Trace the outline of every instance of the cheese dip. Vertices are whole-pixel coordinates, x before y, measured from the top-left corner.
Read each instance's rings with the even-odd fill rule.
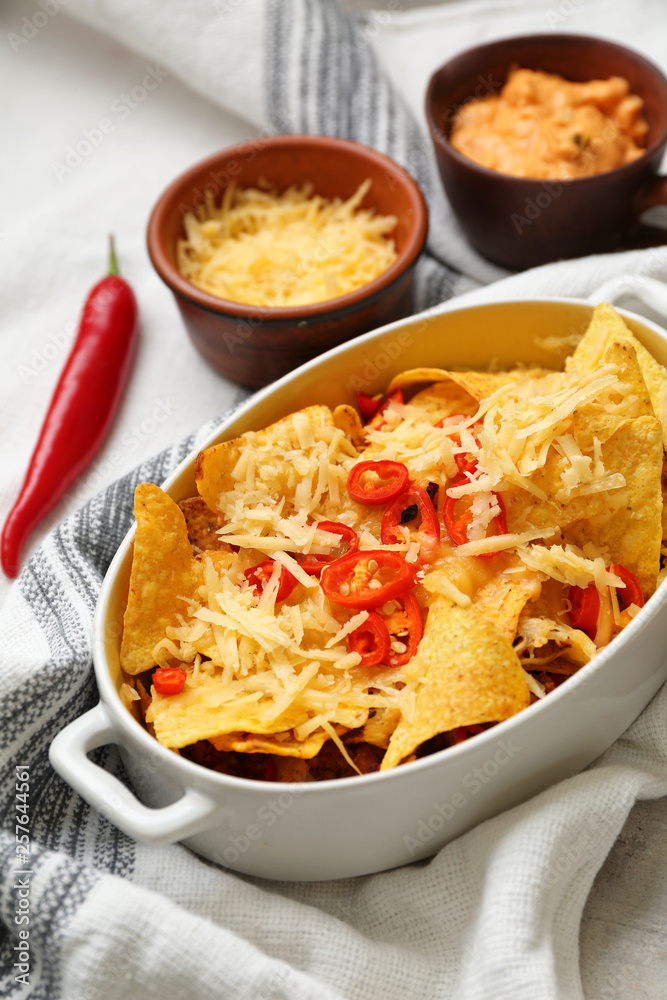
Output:
[[[643,114],[643,100],[631,93],[627,80],[618,76],[581,83],[568,81],[557,75],[515,67],[511,70],[506,83],[498,94],[466,103],[456,114],[449,139],[452,146],[461,154],[487,168],[519,177],[565,180],[597,174],[630,162],[642,154],[648,126]]]

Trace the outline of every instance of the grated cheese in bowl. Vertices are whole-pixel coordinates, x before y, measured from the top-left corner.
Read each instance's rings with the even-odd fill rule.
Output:
[[[368,178],[348,200],[325,198],[315,193],[313,184],[293,185],[280,194],[267,185],[243,189],[231,182],[226,189],[220,207],[216,206],[212,195],[208,194],[206,204],[195,213],[188,213],[184,219],[186,238],[178,241],[177,262],[181,274],[199,288],[215,296],[240,303],[268,307],[292,307],[312,304],[341,296],[367,284],[388,269],[398,256],[391,235],[397,223],[396,216],[382,216],[360,206],[371,185]]]

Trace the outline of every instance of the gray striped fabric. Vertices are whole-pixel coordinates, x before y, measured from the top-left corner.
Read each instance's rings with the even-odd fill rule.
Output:
[[[31,959],[31,997],[60,998],[58,942],[69,919],[99,877],[99,870],[128,878],[132,876],[136,844],[86,805],[52,770],[47,756],[51,740],[63,727],[93,706],[98,699],[91,658],[91,625],[101,581],[117,547],[131,525],[134,487],[141,482],[162,482],[224,416],[133,470],[60,525],[28,563],[0,615],[0,627],[9,638],[2,651],[0,677],[0,872],[0,996],[12,996],[17,989],[14,948],[16,929],[16,871],[22,867],[31,870],[30,947],[38,950],[39,963]],[[15,834],[15,767],[28,767],[30,776],[29,819],[30,852],[29,864],[18,863]],[[42,661],[20,663],[21,653],[12,650],[12,637],[20,634],[49,649]],[[121,780],[127,779],[116,747],[104,747],[92,753],[92,759]]]
[[[50,769],[47,750],[54,735],[98,700],[91,662],[91,623],[101,582],[114,552],[131,524],[133,489],[139,482],[161,482],[194,446],[193,436],[150,460],[109,488],[58,527],[25,568],[0,617],[0,633],[3,637],[0,678],[0,864],[3,870],[0,903],[0,996],[11,996],[24,988],[16,983],[17,858],[15,832],[15,766],[30,768],[29,830],[32,851],[25,867],[31,871],[30,949],[30,997],[63,998],[60,944],[71,919],[103,873],[132,879],[137,845],[94,812]],[[361,26],[334,2],[267,0],[264,91],[271,131],[324,133],[348,137],[380,149],[399,161],[418,179],[428,198],[433,194],[434,174],[420,129],[384,77]],[[445,300],[454,293],[459,275],[431,255],[419,263],[415,310]],[[124,781],[124,769],[115,747],[97,750],[92,758]],[[91,997],[99,995],[91,982]]]

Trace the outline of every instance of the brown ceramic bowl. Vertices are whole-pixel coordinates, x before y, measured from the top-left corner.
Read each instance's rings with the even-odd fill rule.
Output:
[[[667,142],[667,80],[661,71],[638,53],[605,39],[568,34],[549,34],[506,38],[465,51],[437,70],[430,80],[426,98],[426,114],[444,187],[454,211],[471,244],[486,257],[502,266],[521,269],[560,259],[630,247],[667,242],[667,232],[637,225],[640,214],[652,205],[667,203],[667,178],[656,176]],[[575,82],[620,75],[628,79],[631,91],[643,99],[649,128],[645,152],[633,162],[594,176],[564,181],[537,180],[514,177],[482,167],[458,153],[447,140],[456,111],[468,101],[501,90],[512,64],[560,75]]]
[[[253,387],[266,385],[308,360],[355,336],[410,314],[414,267],[425,242],[429,215],[421,190],[409,174],[394,161],[374,150],[348,140],[323,136],[289,135],[255,140],[226,149],[193,166],[166,189],[153,209],[148,226],[148,250],[155,269],[174,294],[190,337],[198,351],[218,372],[234,380]],[[280,191],[295,183],[313,182],[316,192],[326,197],[349,198],[367,177],[373,182],[361,206],[373,208],[380,214],[398,217],[393,236],[398,256],[392,265],[376,279],[351,293],[323,302],[299,307],[267,308],[241,304],[210,295],[186,280],[176,267],[176,243],[184,235],[183,216],[203,203],[206,193],[211,192],[218,203],[227,184],[234,179],[240,188],[255,185],[263,177]]]

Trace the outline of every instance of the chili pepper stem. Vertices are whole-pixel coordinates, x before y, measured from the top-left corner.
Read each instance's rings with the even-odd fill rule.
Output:
[[[108,274],[111,275],[119,276],[120,272],[116,255],[114,239],[113,235],[109,234],[109,267]]]

